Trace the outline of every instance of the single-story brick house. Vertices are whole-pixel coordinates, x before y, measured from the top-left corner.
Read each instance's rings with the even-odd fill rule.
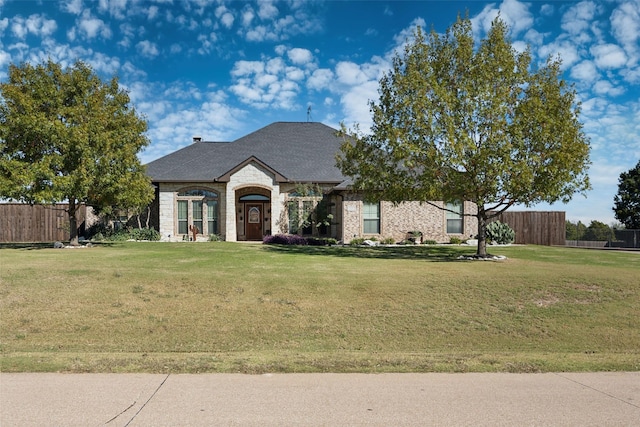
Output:
[[[424,239],[448,242],[451,237],[468,238],[478,233],[475,217],[457,215],[420,202],[406,202],[396,205],[390,202],[370,203],[363,201],[362,195],[349,189],[350,180],[336,166],[336,157],[342,140],[335,129],[316,122],[276,122],[232,142],[205,142],[196,137],[191,145],[149,163],[146,170],[156,187],[157,227],[164,241],[188,240],[194,226],[199,230],[198,239],[207,239],[209,235],[216,234],[228,241],[261,241],[265,235],[285,233],[309,234],[348,242],[355,237],[393,238],[397,241],[403,240],[409,231],[422,231]],[[475,213],[475,203],[450,203],[449,208],[466,213]]]

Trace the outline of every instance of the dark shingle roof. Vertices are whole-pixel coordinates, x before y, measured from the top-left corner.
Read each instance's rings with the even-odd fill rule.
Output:
[[[213,181],[226,178],[223,176],[247,160],[253,157],[277,174],[292,182],[316,182],[339,183],[346,179],[335,165],[335,158],[342,140],[337,134],[337,130],[320,123],[312,122],[276,122],[232,142],[197,142],[175,152],[147,164],[147,174],[156,182]]]

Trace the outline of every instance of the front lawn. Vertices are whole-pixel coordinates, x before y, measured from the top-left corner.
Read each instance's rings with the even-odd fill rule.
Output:
[[[0,368],[1,372],[38,371],[94,372],[429,372],[503,371],[507,372],[639,370],[640,362],[640,253],[599,251],[531,246],[490,248],[490,252],[509,257],[506,261],[460,261],[458,255],[475,253],[472,247],[434,246],[375,248],[270,246],[220,242],[200,243],[128,243],[103,244],[83,249],[51,249],[47,246],[15,245],[0,247]]]

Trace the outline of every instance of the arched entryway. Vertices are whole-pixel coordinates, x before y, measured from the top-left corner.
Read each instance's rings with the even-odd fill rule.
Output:
[[[251,241],[261,241],[265,235],[271,234],[271,202],[270,191],[259,187],[251,187],[241,189],[236,191],[236,203],[237,209],[236,222],[238,233],[238,240]]]

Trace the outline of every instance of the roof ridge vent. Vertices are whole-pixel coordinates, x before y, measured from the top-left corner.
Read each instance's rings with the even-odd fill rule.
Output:
[[[193,136],[192,139],[193,143],[200,142],[202,142],[202,137],[200,136]]]

